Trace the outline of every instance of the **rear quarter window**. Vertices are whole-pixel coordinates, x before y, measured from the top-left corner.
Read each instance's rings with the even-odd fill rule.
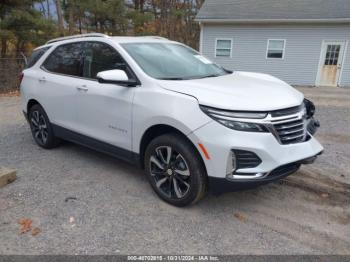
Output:
[[[38,60],[45,54],[48,49],[50,49],[50,45],[49,47],[45,47],[38,49],[37,49],[33,51],[31,57],[30,57],[26,66],[26,68],[29,68],[35,65]]]

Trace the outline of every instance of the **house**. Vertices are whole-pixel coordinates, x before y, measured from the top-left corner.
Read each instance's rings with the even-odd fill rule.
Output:
[[[232,70],[261,72],[270,74],[282,79],[293,85],[328,86],[350,86],[350,0],[206,0],[195,19],[200,23],[201,30],[200,39],[200,51],[207,57],[226,68]]]

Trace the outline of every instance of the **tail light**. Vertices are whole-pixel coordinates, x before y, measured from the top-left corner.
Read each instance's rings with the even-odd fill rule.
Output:
[[[24,76],[24,73],[22,72],[18,75],[18,79],[19,85],[20,86]]]

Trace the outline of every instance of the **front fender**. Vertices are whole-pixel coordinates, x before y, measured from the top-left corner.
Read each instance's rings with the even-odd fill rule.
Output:
[[[132,148],[133,152],[138,153],[143,134],[151,127],[155,125],[168,125],[178,130],[187,136],[188,134],[213,120],[203,113],[200,108],[198,102],[194,97],[158,88],[146,88],[142,91],[141,87],[135,94],[133,108],[133,135]]]

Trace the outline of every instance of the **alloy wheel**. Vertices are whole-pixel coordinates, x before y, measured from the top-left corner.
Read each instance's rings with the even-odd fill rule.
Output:
[[[156,186],[159,191],[164,195],[169,198],[174,199],[180,199],[186,196],[189,191],[191,187],[191,176],[189,168],[187,163],[184,157],[178,152],[169,146],[161,146],[156,148],[154,154],[151,155],[150,160],[150,170],[151,176],[154,180]]]
[[[45,145],[48,139],[48,129],[47,124],[45,118],[43,114],[37,110],[32,112],[30,120],[33,134],[36,141],[41,145]]]

